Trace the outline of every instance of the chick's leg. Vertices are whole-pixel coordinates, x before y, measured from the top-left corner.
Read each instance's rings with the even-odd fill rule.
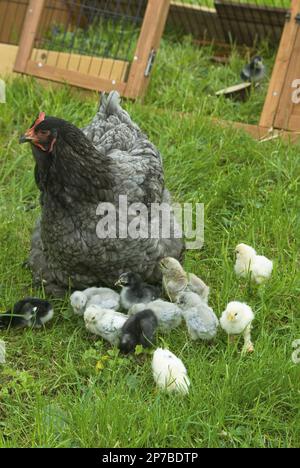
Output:
[[[246,328],[243,334],[244,340],[244,345],[242,351],[244,353],[252,353],[254,350],[254,346],[251,340],[251,331],[252,327],[250,323]]]

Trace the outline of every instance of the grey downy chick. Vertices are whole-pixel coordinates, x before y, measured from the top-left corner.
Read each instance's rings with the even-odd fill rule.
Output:
[[[103,287],[92,287],[82,291],[75,291],[70,297],[70,302],[74,312],[77,315],[83,315],[86,308],[90,305],[95,304],[100,306],[106,309],[111,309],[118,310],[120,303],[120,298],[119,294],[115,291],[109,288]]]
[[[93,334],[100,336],[111,344],[117,346],[121,335],[121,331],[124,324],[127,320],[128,316],[119,312],[117,312],[111,309],[105,309],[93,304],[86,308],[84,314],[84,318],[86,329]]]
[[[122,328],[119,346],[120,351],[126,354],[134,352],[136,345],[141,345],[146,348],[151,346],[153,344],[154,340],[155,333],[158,325],[158,321],[155,315],[152,310],[145,309],[129,317],[125,323]]]
[[[129,310],[128,315],[130,316],[135,314],[147,308],[153,311],[158,321],[158,326],[160,330],[164,332],[168,332],[176,328],[181,324],[182,320],[182,312],[180,308],[177,304],[165,301],[161,299],[156,300],[148,303],[147,305],[143,304],[136,304],[132,306]]]
[[[255,56],[251,61],[250,63],[245,65],[241,72],[240,76],[243,81],[252,82],[258,82],[265,78],[266,74],[266,68],[261,57],[259,56]]]
[[[181,307],[183,316],[186,322],[186,323],[190,337],[194,340],[200,339],[202,340],[209,341],[215,338],[219,324],[218,319],[213,310],[206,302],[195,293],[188,291],[181,294],[178,299],[177,303]]]
[[[144,303],[146,304],[160,297],[160,288],[156,286],[150,285],[142,281],[141,277],[137,274],[132,272],[128,272],[120,275],[119,279],[116,283],[116,286],[120,286],[122,288],[120,298],[121,305],[123,309],[128,310],[135,304],[140,303]]]

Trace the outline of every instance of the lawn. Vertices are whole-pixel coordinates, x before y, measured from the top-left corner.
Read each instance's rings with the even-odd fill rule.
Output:
[[[0,333],[7,346],[7,363],[0,367],[0,447],[298,447],[300,438],[300,366],[292,363],[292,342],[300,337],[299,298],[300,286],[299,261],[299,190],[300,176],[299,147],[278,141],[258,143],[243,133],[213,125],[207,116],[213,115],[234,120],[257,122],[264,98],[267,82],[245,104],[216,99],[213,91],[239,81],[239,70],[246,57],[234,50],[228,66],[212,65],[209,59],[210,49],[195,49],[188,39],[180,46],[173,46],[167,41],[163,42],[144,104],[126,102],[125,107],[158,147],[163,155],[166,182],[176,201],[205,203],[205,246],[199,251],[188,251],[184,267],[203,278],[211,287],[211,304],[219,317],[229,300],[242,300],[252,306],[256,316],[253,332],[255,351],[253,355],[241,357],[240,346],[231,346],[221,330],[212,346],[190,340],[184,326],[169,335],[159,335],[158,344],[167,346],[184,360],[191,382],[190,394],[186,398],[162,394],[155,389],[151,373],[151,355],[121,357],[103,341],[91,341],[81,319],[73,315],[67,298],[54,301],[56,313],[53,322],[44,330],[9,331]],[[43,295],[43,291],[32,288],[30,273],[21,266],[28,254],[33,223],[39,214],[38,193],[33,176],[33,162],[28,145],[18,145],[18,137],[32,122],[38,111],[62,117],[81,127],[89,122],[97,107],[97,94],[85,95],[66,87],[43,87],[33,79],[19,77],[7,82],[7,105],[0,105],[0,302],[2,311],[25,295]],[[256,287],[236,279],[233,272],[235,245],[240,242],[249,243],[276,262],[272,278],[264,287]],[[274,52],[261,48],[270,68]],[[102,371],[95,366],[107,355]]]

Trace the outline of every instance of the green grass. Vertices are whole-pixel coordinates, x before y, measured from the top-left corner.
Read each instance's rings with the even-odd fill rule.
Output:
[[[211,304],[219,316],[229,299],[243,300],[252,306],[256,315],[253,333],[256,353],[242,358],[238,348],[228,344],[226,335],[220,332],[213,346],[190,342],[184,325],[170,335],[159,336],[159,343],[166,343],[186,364],[191,381],[190,395],[186,398],[164,395],[156,391],[151,374],[151,357],[147,355],[122,358],[103,341],[91,342],[81,319],[73,316],[66,297],[64,301],[55,301],[56,319],[44,330],[0,332],[7,345],[7,364],[0,366],[0,447],[298,447],[300,438],[300,366],[291,363],[292,341],[300,337],[299,300],[300,285],[299,264],[299,189],[300,175],[299,148],[279,141],[259,143],[242,133],[211,124],[206,116],[212,114],[234,120],[257,121],[265,87],[244,104],[218,100],[206,88],[213,90],[238,80],[238,70],[244,59],[234,52],[229,66],[210,66],[208,49],[196,50],[187,42],[177,48],[164,42],[158,58],[145,104],[126,102],[125,107],[163,153],[166,181],[176,200],[182,202],[203,202],[205,206],[205,244],[203,250],[187,252],[185,267],[202,277],[211,286]],[[32,288],[30,273],[21,267],[28,254],[33,223],[39,213],[38,192],[33,179],[33,163],[29,147],[18,143],[18,137],[32,122],[38,111],[60,116],[80,126],[89,122],[97,107],[97,94],[87,97],[68,88],[41,87],[34,79],[16,78],[7,84],[7,105],[0,105],[0,303],[3,311],[24,295],[44,293]],[[258,288],[236,280],[233,271],[233,251],[237,242],[247,242],[276,261],[273,277],[265,287]],[[96,373],[95,365],[104,355],[108,356],[103,371]],[[190,111],[189,115],[182,119],[175,111]]]
[[[171,110],[189,112],[197,112],[201,115],[210,115],[224,119],[252,123],[258,123],[260,114],[262,110],[275,57],[274,51],[266,44],[262,43],[256,52],[263,56],[267,69],[268,78],[254,91],[250,94],[250,98],[245,102],[235,101],[221,97],[216,97],[215,93],[221,89],[240,83],[240,72],[245,63],[250,59],[253,52],[246,48],[242,54],[234,47],[229,58],[229,64],[225,66],[221,64],[212,64],[211,57],[216,53],[213,47],[194,47],[190,37],[185,37],[181,43],[174,44],[170,39],[163,39],[156,64],[155,71],[155,79],[151,81],[150,89],[146,97],[146,103]]]

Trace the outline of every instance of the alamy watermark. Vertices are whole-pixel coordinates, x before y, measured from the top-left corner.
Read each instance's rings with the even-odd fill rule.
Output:
[[[193,204],[189,203],[180,204],[176,203],[171,205],[167,203],[152,203],[148,206],[142,203],[136,203],[128,204],[128,200],[126,195],[119,195],[119,202],[117,206],[111,203],[105,202],[99,204],[96,213],[100,218],[96,228],[97,236],[102,239],[108,238],[115,239],[124,239],[128,238],[135,239],[180,239],[184,237],[187,249],[201,249],[204,243],[204,204],[200,203]]]

